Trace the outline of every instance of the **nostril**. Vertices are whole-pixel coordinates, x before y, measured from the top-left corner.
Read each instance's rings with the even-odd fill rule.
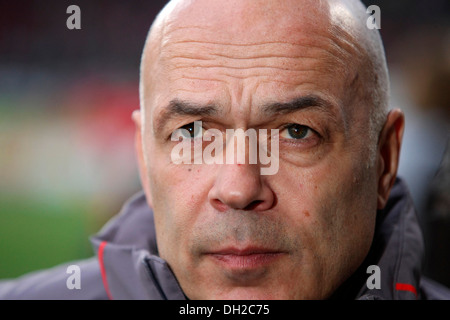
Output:
[[[251,210],[255,210],[258,206],[258,205],[264,201],[261,200],[256,200],[252,202],[244,208],[241,210],[246,210],[250,211]]]
[[[238,170],[238,166],[224,166],[218,171],[218,175],[215,181],[208,193],[208,201],[215,209],[221,212],[225,212],[231,209],[246,211],[264,211],[269,209],[273,206],[275,197],[273,192],[266,180],[263,181],[257,170],[250,170],[256,167],[247,165]]]
[[[214,208],[215,208],[220,212],[224,212],[229,209],[229,207],[221,201],[218,199],[212,199],[211,202]]]

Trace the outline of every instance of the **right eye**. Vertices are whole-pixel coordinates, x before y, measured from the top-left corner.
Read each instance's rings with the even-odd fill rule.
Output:
[[[286,137],[287,139],[302,140],[308,138],[314,132],[308,127],[303,125],[295,124],[290,124],[285,128],[286,132],[285,134],[283,129],[283,131],[281,135],[282,137]]]
[[[201,138],[203,135],[203,130],[204,132],[202,125],[200,121],[195,121],[181,127],[175,130],[172,134],[172,140],[179,140],[180,137],[184,139],[192,139]]]

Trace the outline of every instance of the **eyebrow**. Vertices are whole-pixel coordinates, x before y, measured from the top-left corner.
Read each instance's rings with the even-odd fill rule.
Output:
[[[161,132],[167,122],[174,118],[185,116],[194,116],[207,117],[218,115],[220,110],[219,106],[211,104],[207,105],[202,105],[187,101],[177,99],[173,99],[169,103],[163,110],[157,118],[155,124],[157,132]],[[277,102],[266,104],[262,106],[262,111],[268,116],[293,113],[300,110],[313,107],[317,107],[318,109],[327,113],[331,113],[334,108],[333,104],[322,98],[316,95],[308,95],[304,96],[298,97],[288,102],[283,103]]]
[[[217,105],[201,105],[194,103],[177,99],[172,99],[169,103],[164,109],[158,117],[156,121],[156,127],[158,132],[163,129],[165,124],[171,119],[183,116],[198,116],[203,117],[212,116],[217,114],[219,109]]]
[[[267,104],[262,107],[263,112],[268,115],[287,114],[295,112],[304,109],[312,107],[316,107],[320,110],[328,113],[332,113],[335,108],[332,103],[316,95],[305,95],[307,96],[302,96],[285,103],[276,102]]]

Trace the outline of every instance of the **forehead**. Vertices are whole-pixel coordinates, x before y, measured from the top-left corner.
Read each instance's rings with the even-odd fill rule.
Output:
[[[234,6],[226,2],[208,1],[199,6],[191,6],[174,9],[165,20],[156,56],[152,58],[158,72],[145,74],[149,82],[157,79],[153,92],[165,91],[168,96],[158,95],[159,98],[174,99],[173,94],[194,95],[201,93],[204,99],[215,100],[219,91],[223,95],[232,94],[225,92],[224,85],[229,91],[231,86],[238,91],[253,82],[253,87],[265,91],[295,91],[298,87],[331,90],[338,91],[351,81],[355,72],[349,66],[349,58],[355,55],[355,46],[343,35],[335,34],[329,18],[329,11],[326,4],[318,7],[305,0],[302,6],[285,7],[289,1],[255,1],[237,1]]]
[[[194,5],[178,8],[167,14],[161,34],[160,54],[167,54],[170,58],[171,53],[198,53],[209,49],[215,53],[219,54],[221,50],[231,56],[236,55],[236,58],[251,58],[251,53],[266,52],[267,56],[285,53],[291,55],[309,51],[320,47],[332,50],[332,42],[339,40],[330,33],[332,23],[329,14],[329,7],[325,4],[320,6],[314,5],[322,1],[275,1],[245,0],[234,1],[196,0]]]

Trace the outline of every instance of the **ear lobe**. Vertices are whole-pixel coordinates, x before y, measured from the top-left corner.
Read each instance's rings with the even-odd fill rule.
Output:
[[[378,181],[378,191],[377,206],[379,210],[384,208],[389,197],[390,191],[396,180],[404,128],[404,115],[402,111],[398,109],[394,109],[388,114],[386,122],[380,134],[378,149],[377,175]]]
[[[138,166],[139,173],[142,186],[146,195],[147,202],[150,207],[152,207],[152,203],[148,177],[148,172],[144,156],[142,133],[141,113],[139,109],[132,112],[132,119],[135,124],[135,150],[137,158]]]

